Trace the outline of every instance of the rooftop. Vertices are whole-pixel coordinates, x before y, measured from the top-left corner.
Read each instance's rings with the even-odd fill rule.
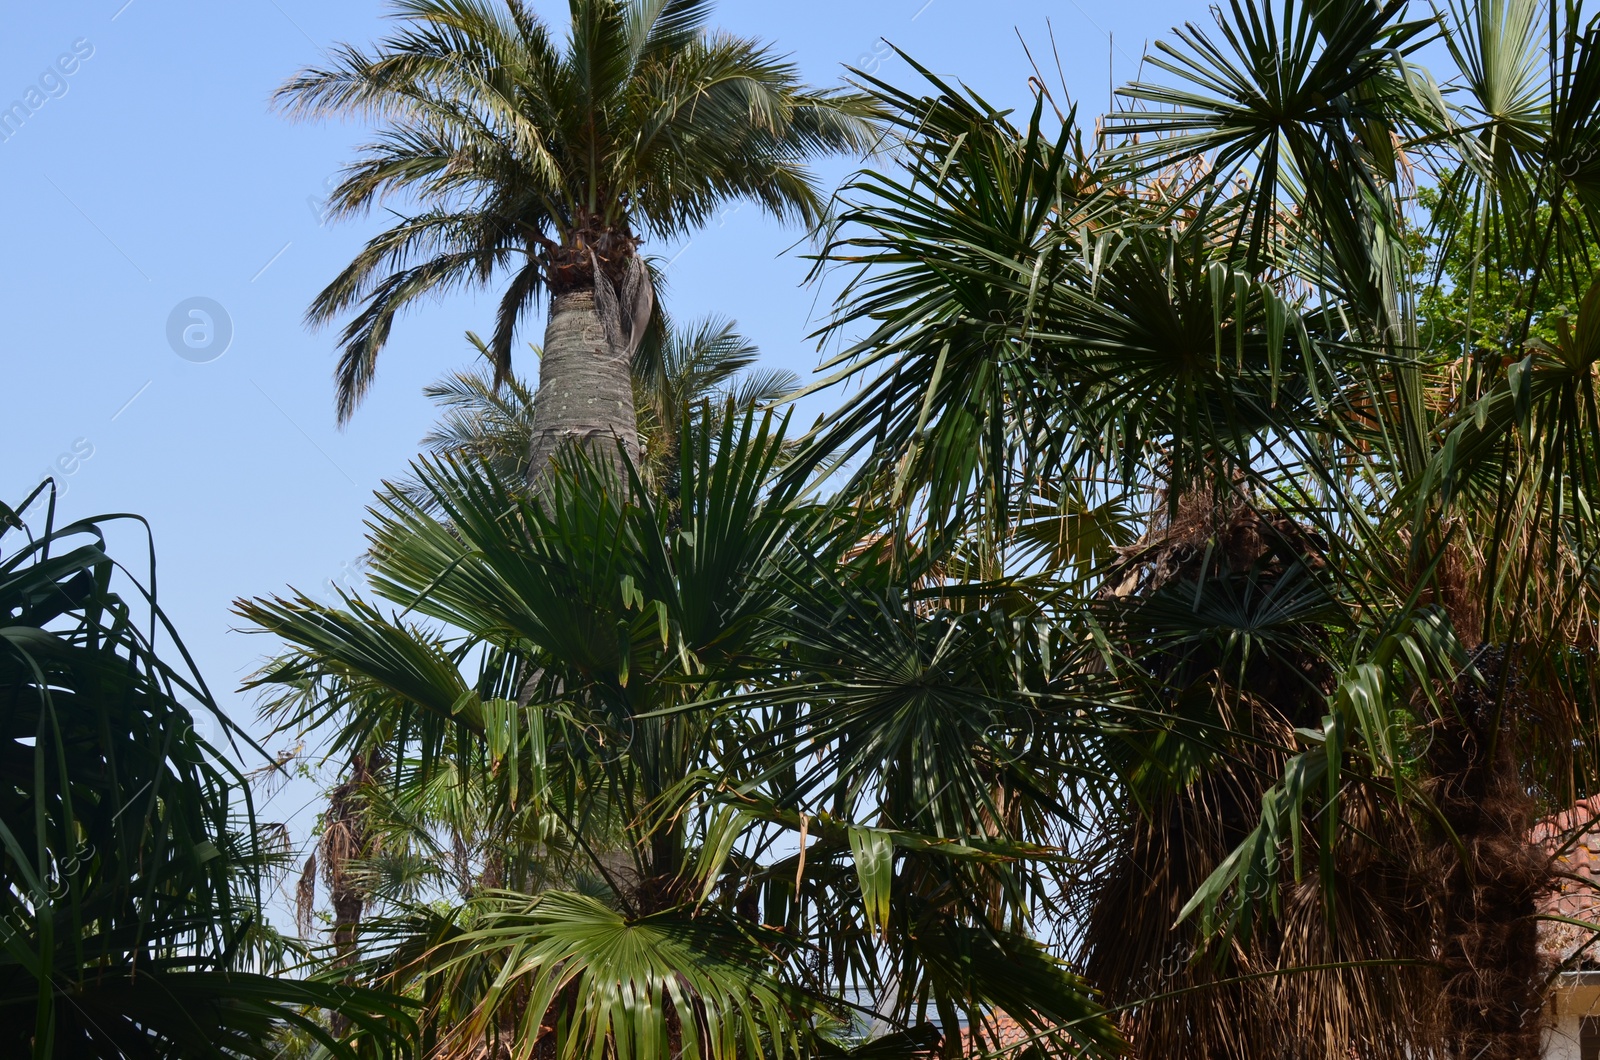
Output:
[[[1534,827],[1532,838],[1546,846],[1555,857],[1554,870],[1557,888],[1539,901],[1538,912],[1546,916],[1557,916],[1600,923],[1600,795],[1579,801],[1570,809],[1547,818]],[[1539,926],[1541,954],[1553,963],[1566,961],[1593,938],[1593,932],[1577,925],[1545,920]],[[1600,947],[1591,947],[1585,958],[1578,963],[1578,968],[1600,966]]]

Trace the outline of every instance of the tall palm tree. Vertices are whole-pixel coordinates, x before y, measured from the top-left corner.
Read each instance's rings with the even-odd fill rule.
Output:
[[[451,644],[365,605],[260,600],[244,613],[299,647],[301,672],[341,668],[385,689],[388,702],[319,702],[346,744],[378,735],[397,761],[432,763],[447,748],[500,763],[497,782],[552,791],[552,764],[627,836],[633,867],[595,904],[502,899],[481,918],[429,920],[379,970],[483,1032],[505,1011],[530,1022],[592,997],[597,1021],[547,1024],[564,1045],[664,1040],[655,1008],[629,1023],[610,1000],[668,990],[668,950],[706,925],[769,925],[763,981],[802,991],[803,1024],[865,986],[874,1012],[908,1031],[931,1011],[947,1029],[966,1016],[981,1039],[996,1008],[1019,1018],[1046,1049],[1110,1043],[1085,984],[1116,1010],[1135,1056],[1532,1058],[1552,969],[1539,962],[1537,898],[1561,872],[1533,822],[1599,788],[1596,643],[1600,619],[1600,294],[1585,258],[1600,220],[1600,33],[1576,4],[1465,0],[1423,19],[1401,1],[1233,0],[1215,29],[1184,25],[1093,142],[1041,93],[1025,124],[929,74],[919,92],[871,81],[899,147],[895,166],[856,179],[826,257],[852,269],[832,329],[863,335],[831,364],[827,383],[860,383],[785,466],[746,430],[684,446],[682,526],[645,490],[621,497],[580,460],[553,479],[564,503],[531,507],[476,467],[427,472],[448,524],[400,504],[378,515],[378,592],[397,606],[468,632]],[[1460,89],[1447,98],[1414,63],[1419,46],[1441,33]],[[589,950],[643,926],[651,957],[627,970]],[[843,492],[826,505],[804,503],[813,473],[855,464]],[[725,968],[709,964],[702,988],[725,1031],[747,1024],[722,998]],[[1413,188],[1420,171],[1440,198],[1430,220]],[[775,855],[767,828],[798,842],[792,858]],[[524,994],[494,970],[525,968]]]
[[[756,369],[760,351],[727,319],[711,317],[681,325],[664,320],[633,354],[633,393],[641,446],[641,470],[649,487],[662,496],[672,493],[682,447],[681,426],[707,424],[715,433],[724,414],[740,415],[775,403],[799,389],[799,378],[784,369]],[[421,441],[425,451],[436,457],[475,457],[488,460],[506,481],[529,477],[528,459],[535,435],[535,388],[514,371],[498,380],[491,351],[480,337],[470,331],[466,337],[487,363],[476,370],[456,372],[423,390],[445,412],[438,423]],[[431,494],[416,481],[399,485],[410,500],[428,505]],[[695,414],[703,404],[712,412],[707,418]]]
[[[761,43],[708,30],[709,0],[570,0],[570,32],[564,46],[522,0],[396,0],[403,27],[370,52],[341,47],[328,67],[307,69],[281,87],[276,98],[295,117],[354,116],[378,121],[381,131],[331,195],[335,215],[356,215],[395,195],[417,207],[373,240],[313,301],[308,320],[319,325],[359,306],[342,333],[337,381],[339,417],[347,420],[369,386],[396,313],[425,295],[505,280],[490,346],[499,379],[510,371],[514,335],[523,316],[542,294],[550,297],[528,473],[538,477],[563,442],[638,450],[629,366],[652,318],[653,285],[638,247],[645,238],[678,238],[693,232],[730,199],[750,199],[776,218],[815,223],[824,212],[824,200],[806,160],[827,153],[863,151],[872,145],[874,109],[860,94],[807,88],[790,65]]]

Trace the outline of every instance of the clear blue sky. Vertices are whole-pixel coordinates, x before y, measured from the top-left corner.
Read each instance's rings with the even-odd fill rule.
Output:
[[[5,232],[0,262],[0,499],[15,504],[64,456],[67,518],[130,510],[150,518],[158,551],[161,598],[225,708],[248,725],[255,709],[236,687],[275,645],[234,631],[230,600],[297,587],[323,591],[361,552],[363,510],[379,480],[401,474],[434,416],[420,388],[471,359],[462,332],[489,329],[494,296],[462,297],[415,312],[397,325],[370,396],[345,431],[335,427],[332,395],[333,339],[300,323],[307,302],[381,225],[381,218],[322,226],[317,209],[326,183],[362,136],[360,127],[293,125],[271,112],[267,101],[275,86],[335,42],[371,43],[386,30],[378,0],[76,0],[45,4],[8,0],[0,17],[0,122],[13,99],[37,108],[0,131],[0,202]],[[773,41],[815,83],[834,83],[850,63],[907,83],[912,72],[880,45],[885,37],[939,73],[961,78],[999,105],[1028,106],[1027,68],[1017,29],[1053,79],[1046,19],[1052,22],[1068,87],[1090,114],[1104,110],[1110,81],[1131,78],[1146,43],[1183,19],[1210,20],[1202,0],[988,0],[812,0],[800,4],[723,0],[715,18],[724,28]],[[773,363],[806,375],[818,362],[808,335],[826,307],[801,283],[807,267],[789,248],[801,235],[766,223],[747,205],[685,246],[646,248],[669,259],[669,307],[682,319],[714,312],[734,317]],[[220,304],[233,324],[231,346],[206,364],[178,357],[167,341],[168,317],[179,303],[198,295]],[[265,816],[293,815],[316,794],[295,784]],[[126,535],[116,543],[127,560],[142,555],[143,541]],[[531,0],[534,10],[560,20],[565,3]],[[523,338],[538,340],[543,321],[535,318]],[[849,167],[824,170],[835,184]]]

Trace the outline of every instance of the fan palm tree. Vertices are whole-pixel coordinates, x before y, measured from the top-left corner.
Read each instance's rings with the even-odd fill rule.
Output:
[[[550,298],[528,472],[537,478],[562,443],[599,444],[608,461],[615,444],[638,450],[629,364],[652,319],[653,285],[638,249],[644,239],[688,236],[730,199],[750,199],[776,218],[815,223],[825,201],[807,167],[808,158],[867,149],[872,142],[874,110],[861,95],[807,88],[791,66],[759,42],[710,31],[708,0],[572,0],[566,47],[522,0],[398,0],[394,8],[404,27],[370,52],[341,47],[326,68],[307,69],[280,88],[277,99],[295,117],[356,116],[378,121],[379,137],[348,170],[330,199],[335,215],[359,214],[392,195],[408,196],[418,209],[376,237],[315,299],[307,317],[319,325],[359,306],[342,333],[337,381],[339,418],[347,419],[369,386],[396,314],[422,296],[506,279],[489,346],[499,380],[510,372],[514,334],[523,316],[542,294]]]
[[[1084,972],[1118,1006],[1136,1055],[1534,1057],[1548,977],[1537,951],[1537,899],[1560,870],[1531,834],[1536,818],[1596,789],[1594,687],[1596,362],[1600,296],[1589,280],[1600,168],[1600,31],[1578,6],[1487,0],[1412,19],[1408,5],[1234,1],[1211,28],[1181,26],[1088,148],[1073,115],[1051,130],[1043,92],[1026,128],[935,78],[925,96],[872,80],[903,141],[898,169],[866,172],[852,184],[829,257],[852,270],[834,328],[866,336],[837,357],[820,385],[853,384],[791,473],[858,457],[852,488],[867,502],[895,504],[929,550],[986,554],[991,571],[1060,577],[1047,622],[1084,649],[1058,677],[1081,696],[1138,705],[1106,814],[1086,823],[1079,852],[1088,870],[1067,898]],[[1459,90],[1445,98],[1413,60],[1429,35],[1443,36]],[[1421,171],[1443,199],[1431,234],[1411,190]],[[1084,564],[1073,535],[1110,525],[1113,547]],[[1441,329],[1417,311],[1444,295],[1464,317]],[[1461,348],[1424,347],[1428,334],[1461,336]],[[1473,293],[1510,278],[1516,286],[1475,303]],[[1436,287],[1453,260],[1457,289]]]
[[[697,1056],[828,1051],[830,1034],[859,1040],[858,1011],[874,1012],[895,1033],[874,1051],[927,1050],[933,1014],[948,1028],[1007,1012],[1053,1050],[1113,1050],[1116,1037],[1076,975],[1025,932],[1024,896],[1042,894],[1062,855],[1043,813],[1067,759],[1073,776],[1090,776],[1093,765],[1065,749],[1096,743],[1101,715],[1061,724],[1047,742],[1033,738],[1023,717],[1048,665],[1012,664],[1040,648],[1031,628],[985,610],[957,613],[897,590],[871,530],[873,516],[801,500],[798,484],[776,480],[782,438],[769,421],[702,410],[702,423],[680,427],[678,508],[639,485],[619,494],[602,468],[575,456],[559,460],[541,505],[482,461],[423,462],[417,472],[431,506],[388,495],[373,518],[373,590],[406,612],[395,616],[355,597],[328,608],[302,596],[240,603],[241,613],[294,648],[261,676],[262,687],[287,689],[276,710],[287,725],[327,726],[337,751],[380,761],[352,870],[368,883],[378,914],[363,920],[359,980],[407,994],[425,1006],[425,1047],[453,1057],[501,1048],[513,1055]],[[429,884],[421,864],[456,842],[447,887]],[[470,829],[453,807],[483,806]],[[397,806],[417,823],[395,828]]]
[[[362,602],[257,601],[243,611],[301,652],[274,680],[355,676],[382,698],[319,697],[302,720],[329,720],[345,747],[377,738],[390,761],[425,772],[448,750],[507,785],[506,806],[540,794],[580,849],[585,805],[621,847],[578,852],[612,877],[606,893],[498,891],[447,915],[403,917],[369,973],[418,996],[441,1030],[479,1040],[521,1024],[519,1047],[721,1050],[751,1027],[781,1053],[856,995],[906,1036],[931,1012],[947,1030],[967,1016],[978,1039],[997,1008],[1029,1026],[1028,1048],[1116,1047],[1088,990],[1115,1009],[1135,1056],[1532,1058],[1552,970],[1539,963],[1537,900],[1560,870],[1533,823],[1600,787],[1596,724],[1600,463],[1600,296],[1584,259],[1600,218],[1600,35],[1578,6],[1483,0],[1415,19],[1406,4],[1233,0],[1214,29],[1183,26],[1091,142],[1041,94],[1025,124],[929,74],[918,92],[867,79],[893,130],[897,164],[854,180],[824,258],[853,270],[829,330],[859,334],[818,385],[860,384],[787,463],[759,431],[682,432],[682,525],[648,489],[620,493],[582,458],[553,474],[549,508],[521,501],[492,471],[455,465],[422,472],[442,516],[392,501],[376,516],[379,595],[456,633],[446,639]],[[1456,69],[1449,97],[1416,64],[1417,48],[1437,34]],[[855,463],[829,504],[807,502],[815,475]],[[729,1000],[735,985],[792,1018],[758,1018]],[[1440,197],[1431,228],[1413,188],[1420,172]],[[739,952],[760,986],[698,952]],[[692,1030],[671,1027],[681,997],[700,997]]]

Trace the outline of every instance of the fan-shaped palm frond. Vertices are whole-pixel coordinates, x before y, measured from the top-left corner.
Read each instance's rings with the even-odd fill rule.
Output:
[[[335,722],[341,741],[375,735],[414,788],[450,769],[457,780],[483,770],[506,827],[523,814],[550,818],[564,857],[606,881],[594,895],[490,896],[481,881],[450,915],[409,908],[363,921],[361,977],[422,999],[438,1042],[505,1040],[519,1025],[518,1049],[548,1033],[557,1051],[590,1050],[601,1040],[645,1055],[664,1047],[720,1055],[756,1035],[769,1050],[811,1048],[821,1012],[843,1012],[845,992],[899,977],[906,994],[888,1009],[895,1024],[916,1025],[930,995],[941,1013],[1007,1011],[1053,1041],[1109,1048],[1114,1036],[1083,986],[1020,932],[1017,897],[1040,886],[1008,862],[1057,856],[1015,815],[1025,802],[1051,803],[1056,743],[1033,743],[1005,650],[1029,638],[994,614],[934,620],[892,600],[883,572],[867,555],[817,594],[805,588],[864,537],[860,516],[799,502],[797,481],[775,477],[783,443],[769,422],[702,411],[678,455],[680,493],[672,509],[638,489],[619,494],[600,467],[570,460],[538,504],[481,462],[426,462],[416,469],[438,512],[391,497],[374,516],[373,588],[415,617],[403,623],[353,599],[331,609],[302,598],[241,604],[244,615],[296,645],[298,661],[265,674],[264,681],[300,680],[311,666],[351,673],[382,688],[383,696],[328,698],[302,720]],[[908,909],[938,893],[938,880],[997,891],[993,908],[941,898],[914,917],[892,917],[892,971],[872,966],[886,898],[904,893]],[[821,746],[864,784],[838,802],[826,777],[795,767]],[[800,818],[830,801],[839,814],[905,813],[900,831]],[[531,849],[528,829],[509,840],[500,886],[522,890],[536,879],[508,848]],[[1007,960],[1035,962],[1039,989],[1026,1000],[1002,981]],[[809,827],[818,839],[798,865],[773,847]],[[946,793],[936,791],[934,766],[958,761],[969,774]],[[437,645],[415,618],[461,634],[453,647]],[[481,649],[497,656],[474,677],[458,674]],[[905,651],[885,657],[884,632],[897,630]],[[842,605],[857,617],[835,631],[828,616]],[[922,676],[895,667],[930,652]],[[995,717],[971,712],[988,688]],[[808,954],[819,946],[834,953],[822,970]],[[892,759],[881,773],[869,764],[880,750]],[[887,882],[898,858],[906,883]],[[953,666],[945,694],[931,688]]]
[[[1572,5],[1458,4],[1440,19],[1412,20],[1406,5],[1234,1],[1157,48],[1092,154],[1079,149],[1071,118],[1047,131],[1042,98],[1025,129],[936,78],[925,96],[871,83],[898,121],[901,169],[859,175],[823,261],[854,270],[826,333],[863,333],[816,386],[863,383],[811,438],[797,474],[855,459],[854,496],[904,511],[886,556],[933,579],[928,596],[959,611],[998,601],[1065,642],[1033,700],[1044,713],[1057,701],[1109,725],[1098,739],[1079,731],[1060,760],[1100,768],[1114,797],[1067,780],[1090,824],[1080,833],[1086,877],[1062,884],[1084,969],[1127,1013],[1125,1025],[1140,1055],[1529,1055],[1535,1033],[1516,1019],[1540,1006],[1531,921],[1543,864],[1529,837],[1536,805],[1553,810],[1593,785],[1570,771],[1592,697],[1565,660],[1587,657],[1592,618],[1593,370],[1585,336],[1591,272],[1585,153],[1596,73],[1593,26]],[[1441,93],[1414,60],[1436,32],[1462,70],[1461,91]],[[1433,173],[1436,231],[1418,233],[1412,181]],[[928,753],[925,776],[960,785],[973,769]],[[1457,353],[1420,340],[1445,333],[1417,304],[1471,340]],[[1088,565],[1046,549],[1084,527]],[[1269,995],[1286,1018],[1237,1022]],[[1305,1044],[1305,1019],[1326,1030],[1325,1041]]]
[[[506,1007],[519,1013],[510,1028],[510,1056],[524,1059],[552,1049],[559,1058],[594,1055],[597,1048],[613,1049],[616,1056],[644,1060],[680,1055],[718,1059],[761,1053],[781,1057],[798,1055],[809,1020],[827,1015],[806,995],[782,986],[774,971],[787,941],[780,935],[708,909],[698,916],[672,910],[630,919],[594,899],[562,891],[550,891],[534,896],[496,892],[480,898],[470,926],[409,959],[395,962],[393,974],[399,980],[425,969],[451,991],[458,976],[477,976],[486,955],[499,970],[483,991],[473,1012],[444,1038],[446,1051],[495,1034]]]

